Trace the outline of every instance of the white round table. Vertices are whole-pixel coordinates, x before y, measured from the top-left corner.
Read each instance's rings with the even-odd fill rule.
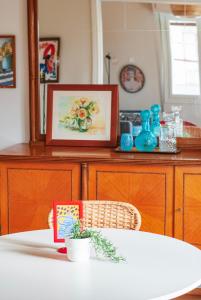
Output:
[[[126,258],[126,262],[116,263],[99,259],[93,257],[87,262],[69,262],[65,254],[61,254],[56,251],[63,244],[53,244],[53,232],[50,230],[43,230],[13,234],[0,237],[0,299],[5,300],[98,300],[159,300],[172,299],[188,292],[201,284],[201,251],[191,245],[175,239],[159,235],[141,232],[127,230],[103,229],[102,231],[118,248],[118,252]]]

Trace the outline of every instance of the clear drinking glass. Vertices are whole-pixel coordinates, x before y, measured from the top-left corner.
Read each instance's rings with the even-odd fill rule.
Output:
[[[182,106],[180,105],[172,105],[171,108],[171,110],[174,114],[174,120],[175,124],[176,136],[181,137],[183,136],[183,120],[181,118],[181,114]]]
[[[161,126],[160,136],[159,141],[159,145],[160,151],[171,152],[175,152],[177,148],[176,141],[175,131],[175,127],[170,125],[164,125],[166,126]]]

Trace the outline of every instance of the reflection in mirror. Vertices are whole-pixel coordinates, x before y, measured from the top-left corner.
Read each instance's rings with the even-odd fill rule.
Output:
[[[175,118],[178,120],[178,114],[180,114],[180,118],[184,120],[184,125],[198,125],[185,127],[183,132],[181,128],[181,122],[178,122],[180,127],[177,131],[179,136],[193,137],[201,137],[201,131],[199,127],[201,124],[200,117],[201,111],[200,78],[199,69],[200,71],[201,43],[201,38],[200,34],[201,22],[201,6],[168,5],[144,3],[103,2],[102,7],[103,23],[104,53],[109,53],[111,57],[111,67],[110,71],[111,83],[117,83],[119,79],[119,72],[123,65],[132,64],[138,66],[142,70],[145,75],[145,83],[144,87],[140,92],[132,94],[126,92],[120,88],[120,109],[143,109],[150,106],[154,103],[160,103],[165,112],[177,110]]]
[[[103,74],[102,33],[101,2],[95,5],[95,1],[85,0],[38,0],[39,32],[39,38],[60,38],[60,53],[59,57],[56,57],[56,51],[53,50],[55,60],[59,60],[59,83],[78,84],[103,83]],[[47,90],[47,85],[51,80],[48,81],[43,79],[40,85],[40,101],[41,129],[41,133],[45,133],[45,118]],[[40,65],[42,66],[46,63],[45,56],[51,56],[52,50],[48,45],[40,50]],[[45,75],[47,79],[51,79],[51,74],[47,71]],[[52,73],[53,76],[54,69]]]
[[[122,68],[127,65],[134,65],[142,70],[145,80],[143,88],[136,92],[125,91],[119,84],[120,101],[120,110],[141,110],[149,107],[155,103],[160,104],[164,112],[176,111],[176,116],[180,115],[180,119],[184,120],[185,130],[177,135],[201,137],[200,128],[201,102],[200,85],[201,81],[200,70],[201,58],[201,16],[201,5],[179,5],[148,3],[138,3],[134,1],[111,1],[69,0],[38,0],[39,16],[39,34],[40,38],[55,37],[60,38],[59,77],[59,83],[101,83],[100,70],[104,66],[103,83],[120,84],[119,77]],[[41,83],[41,128],[45,133],[45,108],[47,83]],[[95,2],[102,5],[93,7]],[[134,77],[135,85],[138,79]],[[96,68],[99,62],[100,66]]]

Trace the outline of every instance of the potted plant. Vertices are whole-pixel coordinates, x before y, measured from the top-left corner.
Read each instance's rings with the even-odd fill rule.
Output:
[[[99,231],[92,229],[82,229],[80,221],[76,221],[71,227],[70,232],[68,229],[68,235],[66,238],[67,255],[69,260],[74,261],[87,261],[90,257],[90,248],[91,244],[95,249],[96,255],[100,256],[100,255],[115,262],[120,262],[126,260],[121,256],[117,255],[117,250],[113,244],[107,239]]]

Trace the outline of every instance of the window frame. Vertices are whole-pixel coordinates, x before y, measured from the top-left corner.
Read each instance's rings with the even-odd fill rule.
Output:
[[[200,90],[200,95],[190,95],[180,94],[178,95],[172,94],[172,70],[171,53],[170,34],[169,25],[170,21],[175,22],[173,21],[178,21],[177,17],[170,15],[164,14],[161,18],[162,41],[163,56],[162,69],[163,67],[164,85],[165,89],[164,94],[165,92],[165,103],[172,103],[187,104],[191,103],[196,104],[200,104],[201,102],[201,71],[199,72]],[[188,21],[196,22],[198,32],[200,32],[201,30],[201,20],[193,19],[182,17],[182,20],[180,17],[179,20],[180,20],[184,22],[190,22]],[[200,37],[198,33],[198,54],[199,66],[199,70],[201,70],[201,35]]]

